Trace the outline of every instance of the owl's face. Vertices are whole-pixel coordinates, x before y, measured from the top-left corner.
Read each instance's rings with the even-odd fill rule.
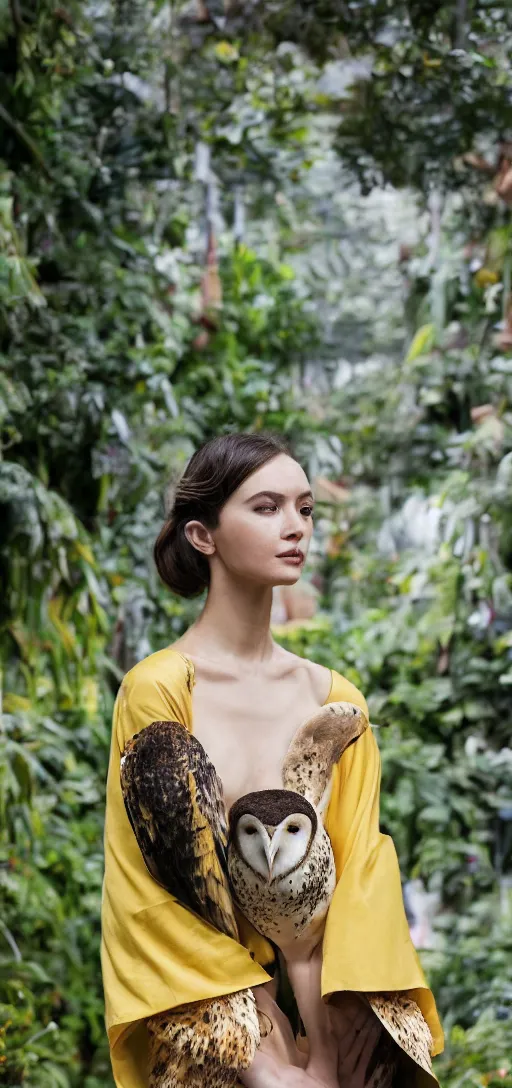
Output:
[[[269,883],[284,877],[296,869],[308,854],[317,826],[317,819],[313,807],[303,798],[291,791],[275,790],[250,794],[236,802],[231,811],[231,839],[239,855],[251,869]]]
[[[308,852],[312,837],[312,822],[304,813],[292,813],[276,826],[264,824],[255,816],[248,813],[239,818],[235,838],[239,854],[253,870],[263,877],[268,883],[285,876],[294,870],[304,859]]]

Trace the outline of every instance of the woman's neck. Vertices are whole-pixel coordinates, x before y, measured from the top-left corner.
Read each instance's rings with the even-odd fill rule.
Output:
[[[272,604],[272,587],[249,583],[245,580],[238,581],[231,575],[227,580],[223,571],[216,570],[211,582],[203,611],[187,631],[182,643],[191,653],[227,664],[233,661],[243,661],[254,665],[268,664],[274,656],[276,648],[270,630],[270,619]]]

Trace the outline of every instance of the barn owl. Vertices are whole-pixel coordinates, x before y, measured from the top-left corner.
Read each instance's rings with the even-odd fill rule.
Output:
[[[336,878],[332,849],[322,821],[330,798],[333,767],[343,752],[367,727],[367,719],[356,705],[341,702],[328,704],[298,730],[285,758],[282,771],[283,789],[250,793],[232,805],[229,843],[221,782],[199,741],[180,722],[156,721],[134,736],[127,744],[121,759],[121,786],[128,817],[149,871],[180,903],[232,938],[239,939],[233,899],[258,929],[281,947],[314,926],[323,927]],[[209,1000],[183,1005],[147,1019],[151,1072],[149,1088],[204,1088],[232,1088],[239,1083],[238,1074],[249,1066],[268,1026],[259,1015],[251,989]],[[431,1069],[426,1024],[414,1002],[407,999],[406,1027],[400,995],[376,995],[365,998],[394,1040],[420,1064]],[[366,1088],[387,1088],[383,1063],[376,1062]],[[387,1049],[386,1066],[392,1068]]]
[[[338,702],[328,704],[298,730],[285,758],[282,770],[283,790],[266,790],[247,794],[232,805],[229,816],[230,836],[228,851],[228,867],[232,890],[242,912],[262,934],[283,949],[307,933],[309,939],[323,930],[327,912],[336,884],[335,862],[329,837],[322,823],[330,797],[333,767],[343,752],[367,728],[367,720],[362,710],[351,703]]]

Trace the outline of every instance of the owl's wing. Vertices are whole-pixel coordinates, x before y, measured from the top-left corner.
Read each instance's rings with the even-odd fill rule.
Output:
[[[388,1033],[401,1049],[428,1076],[422,1076],[420,1084],[436,1088],[437,1079],[433,1071],[431,1055],[433,1044],[432,1036],[428,1025],[417,1003],[405,992],[392,992],[372,993],[368,992],[361,995],[368,1003]]]
[[[146,1020],[149,1039],[149,1085],[178,1088],[183,1084],[187,1088],[232,1088],[240,1083],[237,1074],[250,1066],[261,1040],[269,1031],[262,1031],[255,999],[250,989],[212,998],[191,1002],[154,1015]]]
[[[127,744],[121,759],[121,787],[127,813],[145,862],[153,877],[181,903],[227,935],[238,939],[238,931],[229,886],[226,854],[227,842],[227,824],[221,783],[200,742],[181,724],[173,721],[156,721],[134,736]]]
[[[319,712],[300,726],[290,745],[282,767],[283,787],[305,796],[323,815],[329,800],[333,768],[347,747],[357,739],[368,726],[368,720],[362,708],[348,702],[331,702],[322,707]]]

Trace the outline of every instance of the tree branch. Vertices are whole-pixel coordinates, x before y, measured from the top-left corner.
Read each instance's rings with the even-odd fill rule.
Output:
[[[22,143],[28,148],[32,155],[38,163],[48,180],[51,180],[51,174],[47,167],[43,157],[39,149],[22,125],[12,116],[4,106],[0,102],[0,117],[16,134]]]
[[[23,21],[19,4],[18,0],[9,0],[9,5],[11,13],[12,20],[17,31],[19,32],[23,30]]]

